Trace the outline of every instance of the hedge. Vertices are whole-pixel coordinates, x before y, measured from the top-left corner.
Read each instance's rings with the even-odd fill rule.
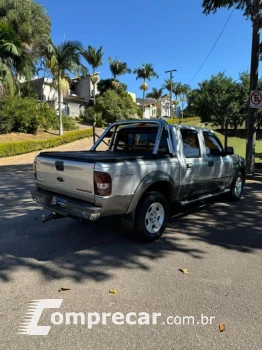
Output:
[[[184,117],[183,120],[180,118],[173,118],[166,121],[170,124],[174,124],[183,123],[183,121],[186,122],[195,121],[193,120],[198,120],[201,118],[197,117]]]
[[[50,148],[58,146],[75,141],[81,139],[92,136],[92,129],[85,129],[87,130],[76,131],[70,132],[64,135],[45,140],[37,141],[36,140],[16,142],[9,142],[0,144],[0,158],[18,155]]]

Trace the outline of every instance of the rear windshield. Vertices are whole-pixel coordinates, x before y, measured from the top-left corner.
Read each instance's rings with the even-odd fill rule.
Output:
[[[154,146],[156,138],[157,132],[157,127],[156,130],[152,129],[142,130],[133,129],[119,130],[118,135],[117,133],[116,140],[114,150],[117,151],[124,151],[145,152],[152,153]],[[167,131],[163,131],[159,147],[159,153],[168,154],[168,146],[167,139],[168,135]]]

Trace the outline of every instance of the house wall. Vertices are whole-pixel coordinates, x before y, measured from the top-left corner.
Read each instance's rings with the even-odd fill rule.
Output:
[[[91,95],[90,82],[89,78],[85,78],[81,80],[76,84],[76,89],[75,91],[78,96],[84,98],[88,101],[89,100]]]
[[[58,92],[54,89],[48,84],[47,86],[46,82],[43,87],[43,94],[44,100],[48,101],[52,100],[51,101],[57,100],[58,102]],[[61,100],[63,100],[63,96],[61,96]]]
[[[131,92],[128,92],[128,93],[132,98],[134,103],[135,102],[136,104],[136,94]]]
[[[73,118],[79,117],[81,110],[84,111],[84,106],[80,107],[80,104],[70,102],[70,103],[67,104],[69,108],[69,116]]]

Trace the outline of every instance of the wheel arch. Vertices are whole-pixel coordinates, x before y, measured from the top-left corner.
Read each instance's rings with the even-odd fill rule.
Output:
[[[137,188],[135,192],[132,200],[127,210],[127,214],[135,213],[136,208],[139,203],[141,199],[146,193],[151,192],[158,192],[164,195],[168,200],[169,204],[171,204],[176,194],[177,190],[175,184],[173,180],[169,175],[164,172],[160,171],[156,171],[147,175],[140,183]]]

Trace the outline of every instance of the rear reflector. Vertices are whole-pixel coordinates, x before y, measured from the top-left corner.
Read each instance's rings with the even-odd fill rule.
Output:
[[[111,195],[112,189],[112,182],[111,177],[109,173],[95,171],[94,174],[94,187],[95,195],[103,196],[107,196]]]

